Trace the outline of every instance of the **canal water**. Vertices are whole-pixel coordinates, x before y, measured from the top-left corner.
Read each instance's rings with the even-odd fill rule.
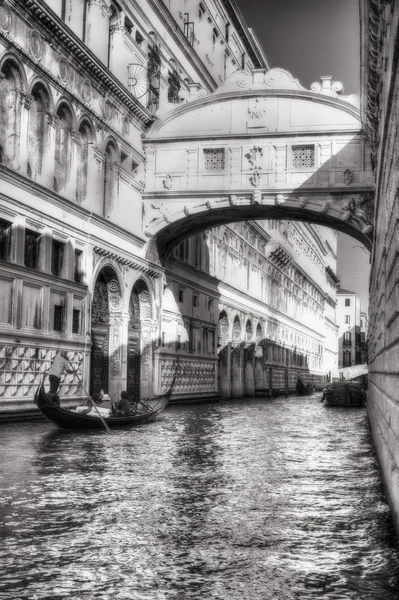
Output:
[[[4,600],[80,599],[147,600],[284,600],[288,599],[383,600],[399,599],[399,549],[380,480],[370,437],[365,409],[328,408],[316,397],[242,401],[169,408],[154,423],[136,429],[114,432],[63,433],[47,422],[1,425],[0,504],[0,598]]]

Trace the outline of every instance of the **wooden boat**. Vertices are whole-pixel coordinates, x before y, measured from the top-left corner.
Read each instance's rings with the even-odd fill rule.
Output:
[[[346,381],[345,380],[329,383],[323,390],[322,400],[324,400],[327,405],[335,406],[356,407],[363,406],[366,400],[366,396],[363,383],[353,381]]]
[[[314,391],[313,387],[310,383],[306,385],[303,382],[300,378],[297,379],[296,388],[296,394],[299,395],[304,396],[308,396],[313,395]]]
[[[42,381],[36,392],[34,401],[46,418],[62,429],[77,430],[100,429],[104,429],[104,424],[102,420],[99,416],[94,416],[91,410],[91,414],[85,414],[72,409],[62,407],[55,403],[46,392]],[[140,425],[154,421],[161,412],[168,404],[171,396],[176,375],[171,386],[167,393],[156,397],[143,403],[139,402],[140,407],[135,414],[124,416],[111,416],[103,418],[108,427],[134,426]]]

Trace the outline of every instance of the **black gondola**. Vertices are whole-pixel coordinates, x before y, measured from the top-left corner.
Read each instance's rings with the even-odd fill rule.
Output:
[[[334,406],[357,407],[364,406],[366,399],[365,389],[363,384],[359,382],[342,380],[337,382],[329,383],[323,390],[322,400],[324,400],[327,405]]]
[[[314,391],[313,386],[309,383],[305,385],[302,380],[298,377],[296,385],[296,391],[297,395],[306,396],[308,396],[313,395]]]
[[[64,408],[53,402],[46,392],[43,381],[37,389],[34,400],[38,407],[47,419],[62,429],[77,430],[104,429],[104,420],[108,427],[134,426],[148,423],[154,421],[161,412],[168,404],[171,396],[176,375],[167,393],[156,397],[143,403],[140,402],[141,408],[134,414],[126,416],[115,416],[103,417],[103,420],[97,416],[76,412],[74,409]]]

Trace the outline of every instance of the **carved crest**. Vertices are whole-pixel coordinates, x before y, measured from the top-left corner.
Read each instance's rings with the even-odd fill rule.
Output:
[[[261,119],[266,113],[267,112],[265,107],[264,100],[262,102],[260,98],[256,98],[253,102],[248,108],[248,113],[251,119]]]

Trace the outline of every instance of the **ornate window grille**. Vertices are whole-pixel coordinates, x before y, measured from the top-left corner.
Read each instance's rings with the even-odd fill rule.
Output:
[[[222,147],[221,149],[204,149],[204,162],[205,170],[212,171],[221,171],[225,170],[225,151]]]
[[[300,145],[298,146],[292,146],[293,160],[293,168],[307,168],[315,166],[315,149],[314,145]]]

